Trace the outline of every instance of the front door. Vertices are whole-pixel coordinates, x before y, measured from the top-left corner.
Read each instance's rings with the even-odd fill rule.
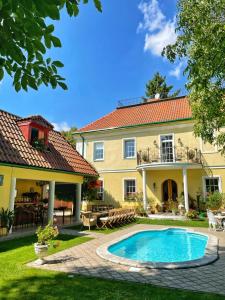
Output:
[[[164,180],[163,187],[163,202],[170,200],[172,200],[176,201],[178,195],[177,190],[177,186],[176,182],[170,179],[169,179],[165,181]]]

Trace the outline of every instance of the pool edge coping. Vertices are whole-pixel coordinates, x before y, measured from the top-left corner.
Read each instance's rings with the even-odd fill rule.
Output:
[[[189,268],[198,267],[206,265],[212,263],[218,259],[218,238],[212,234],[208,234],[196,231],[197,230],[178,227],[165,227],[167,228],[156,229],[152,229],[136,230],[123,235],[104,244],[98,247],[96,250],[97,255],[104,259],[114,263],[125,265],[132,267],[139,268],[164,269],[170,269]],[[108,248],[114,244],[119,242],[132,236],[138,233],[148,231],[164,231],[170,229],[182,229],[187,232],[199,234],[208,237],[207,244],[205,250],[205,254],[202,258],[194,260],[182,262],[169,263],[153,262],[147,262],[129,259],[121,257],[114,255],[108,251]]]

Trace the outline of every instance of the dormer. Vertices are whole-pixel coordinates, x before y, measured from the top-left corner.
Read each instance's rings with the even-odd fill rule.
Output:
[[[53,126],[46,120],[41,116],[37,115],[38,116],[32,116],[18,120],[17,123],[25,138],[30,144],[36,148],[41,148],[41,144],[44,147],[48,145],[48,141],[49,131],[53,130]]]

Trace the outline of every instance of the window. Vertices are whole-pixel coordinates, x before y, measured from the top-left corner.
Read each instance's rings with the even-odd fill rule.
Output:
[[[94,160],[96,161],[105,159],[104,158],[104,143],[102,142],[94,142]]]
[[[32,143],[37,140],[38,140],[39,136],[39,132],[38,129],[34,128],[32,128],[31,131],[31,143]]]
[[[161,158],[161,162],[173,162],[174,160],[174,154],[173,139],[173,135],[169,134],[171,135],[161,135],[160,138],[161,150],[160,148]]]
[[[98,184],[97,195],[97,200],[104,200],[104,184],[103,180],[98,180]]]
[[[221,190],[220,185],[220,178],[218,177],[205,177],[204,179],[205,183],[204,181],[205,187],[205,191],[206,195],[210,193],[215,193],[213,192],[219,191]]]
[[[135,139],[125,139],[124,142],[124,158],[135,158],[136,156],[136,150]]]
[[[136,180],[134,179],[125,179],[124,182],[124,198],[128,198],[132,196],[132,195],[136,193]]]

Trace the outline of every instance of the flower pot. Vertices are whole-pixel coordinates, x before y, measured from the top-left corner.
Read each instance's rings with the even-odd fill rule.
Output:
[[[7,227],[0,227],[0,236],[7,236],[8,235],[8,231]]]
[[[44,261],[44,257],[48,255],[48,245],[46,244],[47,245],[43,245],[36,243],[34,245],[35,254],[38,256],[38,259],[39,257],[38,264],[44,264],[45,260]]]

